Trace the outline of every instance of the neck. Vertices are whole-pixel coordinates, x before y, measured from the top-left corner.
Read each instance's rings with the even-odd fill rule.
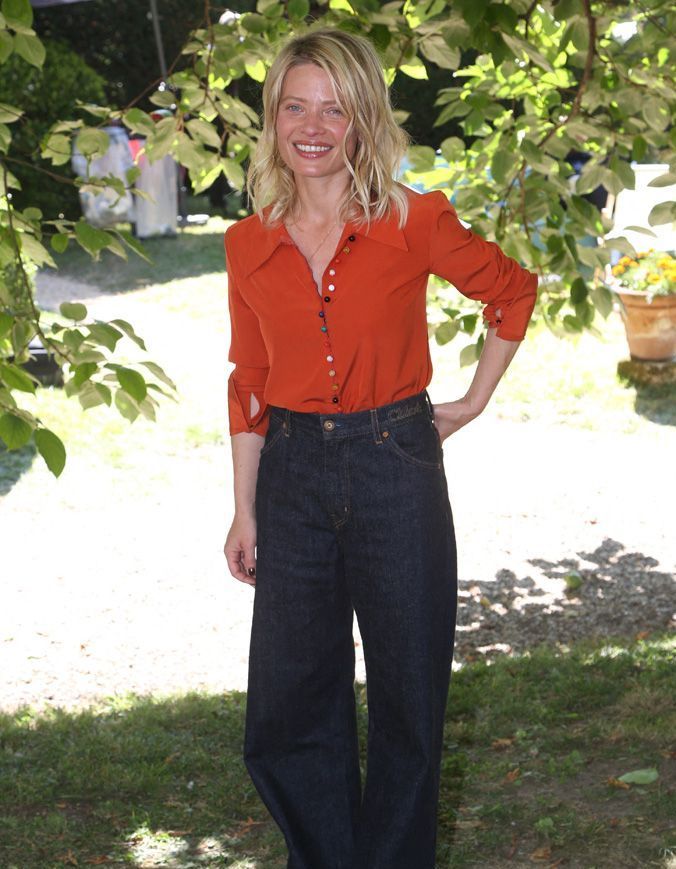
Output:
[[[326,227],[339,222],[338,218],[340,205],[348,189],[345,179],[338,176],[332,176],[328,178],[309,178],[295,176],[298,205],[299,205],[297,222],[313,226]]]

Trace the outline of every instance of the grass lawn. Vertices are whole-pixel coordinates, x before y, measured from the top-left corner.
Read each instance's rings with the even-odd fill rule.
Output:
[[[438,867],[505,867],[536,865],[582,867],[674,867],[676,859],[676,803],[674,671],[676,643],[673,637],[656,636],[631,643],[609,641],[601,647],[579,646],[561,655],[542,647],[523,657],[505,658],[489,666],[477,662],[454,674],[448,708],[442,773]],[[239,755],[246,697],[243,693],[212,695],[194,693],[172,697],[118,697],[85,711],[33,713],[28,709],[0,716],[0,772],[4,783],[0,793],[0,864],[7,869],[40,869],[68,865],[199,866],[268,869],[286,866],[284,843],[257,797]],[[648,784],[624,784],[619,777],[635,770],[655,770]],[[366,736],[365,687],[357,684],[361,746]]]
[[[674,637],[657,635],[559,651],[541,648],[524,657],[504,657],[493,664],[473,663],[454,673],[447,715],[439,834],[439,867],[508,867],[536,865],[618,869],[641,866],[676,869],[676,819]],[[63,866],[110,865],[284,869],[284,846],[245,771],[240,757],[245,695],[236,692],[220,695],[189,693],[179,696],[117,696],[82,711],[0,712],[0,865],[4,869],[46,869]],[[106,462],[134,481],[142,500],[170,473],[172,460],[225,443],[226,288],[222,242],[223,221],[213,220],[206,226],[185,231],[178,239],[147,242],[154,266],[134,258],[127,264],[105,254],[98,265],[73,248],[60,257],[60,276],[97,286],[101,299],[120,292],[134,305],[128,317],[148,341],[149,353],[178,382],[180,403],[163,402],[155,424],[139,418],[132,426],[112,411],[97,407],[83,416],[77,403],[55,388],[42,390],[25,404],[66,440],[70,461]],[[627,353],[619,316],[611,315],[600,340],[589,335],[562,342],[539,328],[529,334],[489,411],[511,421],[533,420],[599,432],[630,435],[650,447],[676,423],[676,386],[640,390],[617,380],[616,365]],[[458,368],[459,339],[443,348],[433,347],[435,379],[449,396],[461,394],[473,371]],[[10,491],[40,460],[29,449],[0,455],[0,496]],[[625,784],[620,775],[653,768],[658,776],[648,784]],[[362,742],[366,733],[366,688],[357,685]]]

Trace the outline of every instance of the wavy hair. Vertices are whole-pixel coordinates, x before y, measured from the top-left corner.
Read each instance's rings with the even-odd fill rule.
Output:
[[[282,160],[278,148],[275,127],[285,74],[293,67],[308,63],[314,63],[326,72],[334,87],[339,105],[348,118],[348,127],[339,152],[351,177],[351,183],[338,211],[341,221],[355,220],[359,225],[387,216],[393,206],[398,213],[400,229],[405,225],[408,214],[408,202],[405,189],[394,177],[411,139],[394,118],[389,92],[376,51],[368,39],[333,28],[324,26],[292,38],[282,45],[269,70],[263,88],[263,106],[262,129],[247,175],[247,193],[256,213],[264,221],[263,208],[272,203],[264,223],[276,225],[287,217],[297,218],[299,205],[293,173]],[[357,134],[357,146],[352,162],[347,157],[344,144],[354,129]]]

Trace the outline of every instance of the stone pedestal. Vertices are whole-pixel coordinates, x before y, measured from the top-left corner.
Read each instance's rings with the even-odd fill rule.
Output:
[[[617,368],[618,377],[635,385],[644,386],[659,386],[676,384],[676,362],[672,361],[643,361],[631,359],[619,361]]]

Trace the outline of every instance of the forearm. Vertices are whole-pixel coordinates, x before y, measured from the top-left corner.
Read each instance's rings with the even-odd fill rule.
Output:
[[[231,437],[234,485],[235,514],[253,516],[255,512],[255,493],[261,449],[264,443],[264,437],[252,432],[240,432]]]
[[[470,386],[464,398],[468,405],[478,414],[484,410],[504,373],[507,369],[521,342],[505,340],[497,336],[495,328],[488,328],[486,339]]]

